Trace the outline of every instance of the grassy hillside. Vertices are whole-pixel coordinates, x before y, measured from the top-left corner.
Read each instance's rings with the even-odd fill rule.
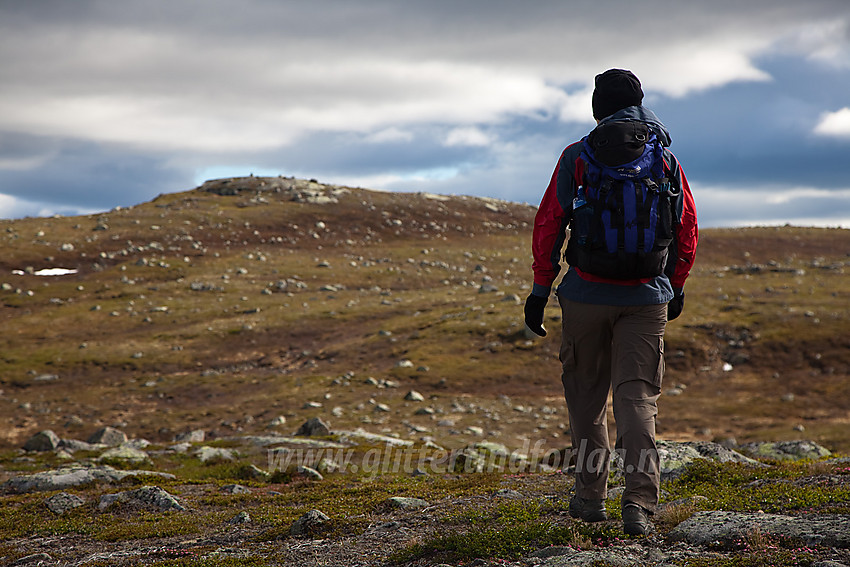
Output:
[[[523,333],[521,302],[529,291],[532,207],[476,198],[386,193],[279,178],[215,181],[189,192],[161,196],[148,204],[89,216],[0,221],[4,252],[0,262],[3,333],[0,337],[0,446],[17,447],[36,431],[51,428],[63,437],[84,437],[100,425],[120,425],[130,435],[164,443],[185,430],[205,429],[211,437],[266,430],[274,419],[277,431],[291,433],[308,417],[320,416],[340,430],[358,427],[417,440],[428,434],[451,448],[486,436],[513,448],[538,439],[553,448],[568,445],[567,418],[560,387],[557,332],[530,342]],[[659,435],[668,439],[814,439],[834,450],[850,450],[846,429],[850,397],[850,284],[845,273],[850,251],[850,231],[785,227],[703,231],[683,316],[669,326],[666,345],[668,370],[660,410]],[[68,276],[38,276],[38,270],[59,267],[78,270]],[[557,331],[558,307],[552,300],[545,325]],[[403,400],[409,389],[422,393],[424,404]]]

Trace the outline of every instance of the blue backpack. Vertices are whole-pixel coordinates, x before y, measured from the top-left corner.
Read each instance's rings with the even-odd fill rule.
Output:
[[[611,279],[641,279],[655,277],[664,273],[670,245],[673,241],[673,203],[678,192],[664,172],[663,146],[646,123],[628,120],[602,123],[583,139],[581,157],[586,167],[573,204],[571,234],[566,253],[567,263],[587,273]]]

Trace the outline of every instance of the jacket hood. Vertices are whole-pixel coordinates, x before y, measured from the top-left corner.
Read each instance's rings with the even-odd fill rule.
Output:
[[[671,145],[672,139],[668,130],[653,111],[641,105],[624,108],[609,116],[600,121],[600,124],[611,121],[626,120],[640,121],[646,123],[656,135],[662,146],[667,147]]]

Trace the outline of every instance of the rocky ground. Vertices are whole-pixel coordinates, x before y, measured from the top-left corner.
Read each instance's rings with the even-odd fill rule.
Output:
[[[102,428],[85,441],[60,438],[50,431],[41,432],[27,441],[27,452],[5,463],[5,468],[21,468],[0,486],[5,501],[1,521],[0,562],[12,565],[510,565],[520,566],[753,564],[751,559],[763,556],[765,565],[840,565],[850,563],[850,459],[837,457],[813,442],[759,443],[733,449],[710,442],[661,442],[663,501],[650,537],[626,539],[616,519],[592,526],[569,518],[566,511],[571,481],[552,460],[553,454],[519,454],[493,442],[479,442],[451,452],[433,444],[416,447],[395,437],[382,437],[362,431],[330,431],[320,419],[306,421],[295,435],[239,436],[208,444],[201,431],[188,432],[167,446],[156,446],[112,428]],[[608,506],[616,518],[622,477],[614,462]]]
[[[493,200],[418,194],[391,194],[285,178],[215,180],[186,193],[161,196],[149,204],[82,217],[0,221],[6,253],[0,263],[0,298],[7,331],[0,339],[0,534],[0,563],[83,565],[205,565],[546,564],[750,565],[760,555],[781,566],[847,560],[842,514],[847,514],[847,471],[850,351],[850,284],[845,277],[850,231],[785,227],[703,231],[697,265],[688,283],[686,309],[665,336],[667,369],[658,425],[670,471],[700,455],[708,458],[665,484],[667,510],[657,518],[658,532],[650,538],[626,540],[618,530],[618,477],[612,477],[611,523],[585,526],[566,515],[570,477],[553,471],[570,435],[558,379],[557,332],[533,341],[522,330],[521,305],[530,283],[528,248],[534,207]],[[547,311],[546,327],[557,330],[560,312],[554,298]],[[709,467],[705,464],[742,455],[758,460]],[[314,510],[305,534],[290,533],[300,518]]]
[[[663,495],[653,534],[645,538],[625,538],[616,519],[591,526],[569,518],[566,511],[571,481],[553,458],[557,454],[520,454],[496,443],[480,442],[451,452],[432,443],[417,447],[403,440],[357,431],[331,431],[319,418],[304,422],[295,435],[237,436],[207,444],[202,431],[187,432],[167,446],[156,446],[107,426],[85,440],[61,439],[51,431],[40,432],[25,443],[28,450],[5,465],[30,471],[14,473],[0,486],[5,501],[0,523],[4,535],[0,559],[9,565],[433,565],[448,564],[537,566],[598,565],[699,565],[742,564],[762,556],[765,565],[843,565],[850,561],[850,459],[832,456],[828,450],[813,442],[756,443],[734,448],[708,442],[661,442]],[[615,458],[608,504],[613,517],[618,509],[622,477]],[[705,482],[721,491],[706,491]]]

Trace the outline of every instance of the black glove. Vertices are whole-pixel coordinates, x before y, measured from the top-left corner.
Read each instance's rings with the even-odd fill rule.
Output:
[[[668,303],[667,312],[667,320],[670,321],[676,319],[681,313],[684,307],[685,295],[683,289],[674,290],[674,298]]]
[[[547,333],[543,326],[544,310],[549,298],[530,294],[526,300],[524,309],[525,321],[526,326],[533,332],[539,336],[544,337]]]

